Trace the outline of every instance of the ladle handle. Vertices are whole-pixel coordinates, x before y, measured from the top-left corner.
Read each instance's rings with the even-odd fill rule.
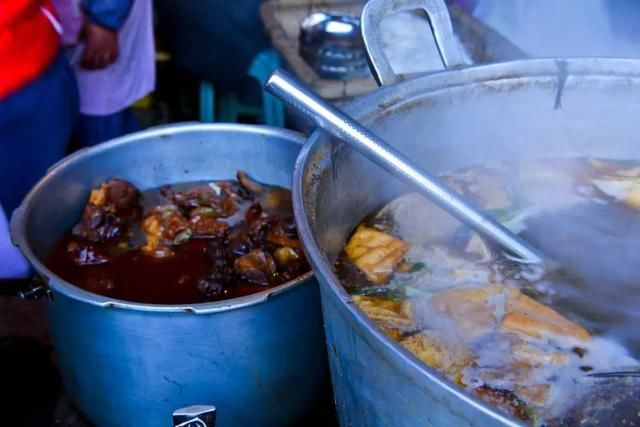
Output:
[[[265,88],[271,93],[304,114],[316,123],[319,127],[346,142],[352,147],[378,165],[412,186],[425,196],[443,208],[461,221],[506,249],[525,263],[542,263],[542,258],[536,250],[492,218],[471,206],[434,176],[414,165],[412,161],[361,125],[351,117],[331,105],[292,76],[280,69],[276,69],[265,82]]]
[[[380,86],[394,83],[399,80],[399,76],[395,74],[384,52],[381,27],[381,22],[386,18],[400,12],[407,11],[421,10],[425,12],[429,20],[435,43],[443,64],[445,68],[454,68],[466,65],[462,51],[455,38],[451,20],[446,4],[444,0],[369,0],[363,9],[361,16],[361,31],[368,57],[370,68],[375,79]]]

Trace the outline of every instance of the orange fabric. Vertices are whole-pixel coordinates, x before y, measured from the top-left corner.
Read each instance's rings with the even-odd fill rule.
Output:
[[[43,5],[53,14],[53,9],[48,0],[0,0],[0,99],[20,89],[41,75],[57,56],[59,42],[59,36],[50,21],[40,9]]]

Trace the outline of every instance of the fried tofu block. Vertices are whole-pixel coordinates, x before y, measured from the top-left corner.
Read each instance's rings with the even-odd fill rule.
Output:
[[[495,329],[497,325],[497,321],[494,310],[489,301],[489,297],[499,294],[503,289],[501,286],[492,284],[481,288],[457,289],[445,292],[434,296],[431,300],[432,305],[440,312],[447,315],[454,320],[463,333],[470,338],[474,338],[491,331]]]
[[[507,304],[507,311],[502,321],[501,329],[506,332],[511,332],[523,334],[535,338],[540,338],[542,333],[548,333],[556,335],[573,337],[580,340],[589,340],[591,337],[588,331],[579,325],[569,320],[551,308],[534,300],[515,289],[510,289],[510,295]]]
[[[398,329],[393,328],[381,327],[382,330],[390,337],[395,341],[398,342],[402,339],[402,332]]]
[[[463,369],[474,361],[472,353],[464,347],[451,345],[436,336],[431,334],[427,330],[400,340],[400,344],[426,364],[442,372],[455,379],[459,379]]]
[[[471,337],[477,337],[496,328],[496,322],[501,320],[496,318],[496,312],[501,311],[502,307],[495,307],[495,303],[499,302],[499,298],[491,299],[505,292],[504,305],[504,315],[499,326],[501,331],[508,333],[516,333],[539,339],[542,333],[573,337],[582,340],[587,340],[591,338],[589,333],[582,327],[564,317],[554,310],[523,294],[517,289],[492,284],[480,288],[458,289],[438,294],[432,298],[432,304],[441,312],[445,313],[457,323],[461,330]]]
[[[599,191],[616,200],[625,204],[631,208],[636,210],[640,209],[640,178],[612,177],[604,177],[601,179],[593,179],[591,182]]]
[[[410,301],[397,302],[388,300],[384,298],[372,296],[366,296],[354,295],[352,298],[358,307],[371,319],[383,328],[402,330],[408,330],[415,327],[415,318]]]
[[[533,345],[517,335],[513,335],[511,350],[517,368],[524,369],[537,368],[552,364],[565,364],[569,359],[567,354],[559,352],[553,352],[545,351]]]
[[[381,284],[387,282],[409,248],[403,241],[392,236],[369,227],[359,226],[354,234],[346,245],[345,250],[348,257],[358,268],[364,272],[370,281],[377,284]]]
[[[533,385],[519,385],[515,386],[514,391],[518,397],[529,404],[534,405],[540,406],[545,404],[548,398],[551,387],[551,384],[537,384]]]

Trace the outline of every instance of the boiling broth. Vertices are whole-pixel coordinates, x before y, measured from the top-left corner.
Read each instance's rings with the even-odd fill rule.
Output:
[[[575,425],[586,421],[615,422],[610,418],[597,417],[579,402],[592,402],[599,382],[586,376],[590,373],[640,368],[640,334],[636,331],[640,320],[640,177],[640,162],[587,159],[549,159],[545,160],[465,168],[442,176],[446,183],[534,245],[554,261],[551,269],[517,264],[504,257],[499,250],[428,201],[415,194],[401,196],[365,218],[352,235],[336,264],[336,272],[358,306],[395,340],[422,360],[461,386],[512,415],[535,424]],[[631,411],[616,420],[639,423],[640,413]],[[590,413],[582,421],[575,415]]]

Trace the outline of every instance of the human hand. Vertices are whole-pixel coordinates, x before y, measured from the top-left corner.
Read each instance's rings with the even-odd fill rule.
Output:
[[[87,21],[83,29],[83,37],[85,41],[85,47],[81,61],[82,67],[88,69],[101,69],[110,65],[115,62],[119,55],[118,44],[118,37],[117,32]]]

